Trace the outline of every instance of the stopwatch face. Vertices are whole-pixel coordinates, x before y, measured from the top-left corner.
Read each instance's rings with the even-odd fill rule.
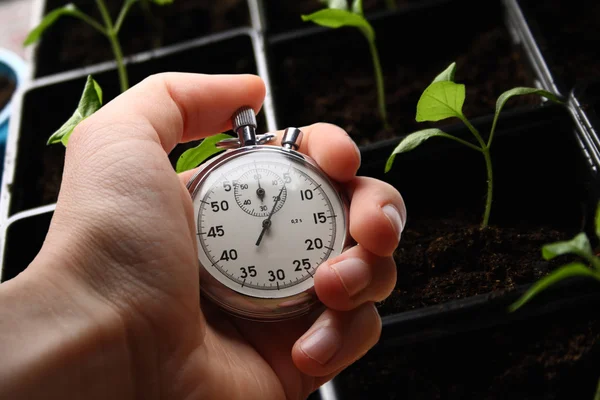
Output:
[[[274,146],[258,146],[231,152],[201,172],[195,182],[192,194],[196,220],[198,255],[201,266],[209,275],[208,280],[216,280],[230,291],[212,290],[210,295],[220,301],[234,293],[245,297],[252,306],[260,304],[247,299],[289,299],[310,292],[314,285],[313,278],[318,266],[328,259],[342,253],[347,237],[347,209],[337,190],[328,179],[310,160]]]

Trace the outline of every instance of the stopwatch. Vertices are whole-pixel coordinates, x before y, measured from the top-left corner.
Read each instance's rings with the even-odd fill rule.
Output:
[[[193,203],[200,275],[200,288],[203,295],[225,311],[242,318],[263,321],[276,321],[297,317],[307,313],[320,305],[314,289],[314,276],[321,263],[340,254],[351,242],[348,227],[348,201],[336,183],[329,179],[312,158],[298,151],[304,133],[296,128],[285,128],[280,146],[267,144],[276,137],[271,134],[256,135],[256,117],[252,108],[243,106],[232,115],[233,130],[238,137],[220,141],[217,146],[226,150],[202,165],[187,184]]]

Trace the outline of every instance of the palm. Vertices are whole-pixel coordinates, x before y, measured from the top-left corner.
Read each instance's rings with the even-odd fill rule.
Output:
[[[308,318],[303,318],[293,321],[265,325],[265,324],[228,318],[211,305],[204,304],[202,308],[209,309],[207,316],[207,331],[203,345],[210,358],[219,362],[210,364],[209,371],[202,371],[212,375],[215,394],[219,394],[222,398],[235,399],[285,399],[304,398],[315,389],[315,380],[299,371],[293,363],[291,355],[292,347],[297,339],[303,334],[310,325]]]

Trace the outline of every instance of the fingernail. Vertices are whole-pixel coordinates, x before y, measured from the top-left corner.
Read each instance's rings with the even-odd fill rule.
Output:
[[[371,281],[372,278],[370,269],[366,263],[360,259],[356,258],[348,258],[334,264],[331,267],[340,279],[349,296],[352,297],[367,287]]]
[[[399,213],[396,207],[390,204],[383,206],[382,210],[387,217],[391,223],[397,235],[397,240],[399,240],[404,227],[404,222]]]
[[[327,326],[319,328],[315,331],[302,342],[300,348],[308,357],[323,365],[332,359],[340,348],[341,344],[340,336],[334,328]]]

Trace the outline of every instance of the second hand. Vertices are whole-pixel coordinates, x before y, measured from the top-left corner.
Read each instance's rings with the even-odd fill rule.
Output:
[[[255,246],[259,246],[263,236],[266,231],[271,225],[271,218],[281,197],[282,193],[285,188],[285,184],[284,184],[275,200],[274,204],[269,214],[267,219],[262,222],[262,229],[258,239]]]

